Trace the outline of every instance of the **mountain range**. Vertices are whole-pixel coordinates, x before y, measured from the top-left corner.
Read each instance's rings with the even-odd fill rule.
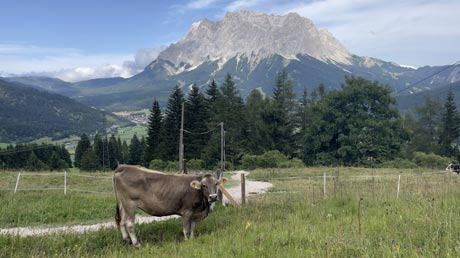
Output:
[[[370,80],[376,80],[391,87],[399,99],[407,101],[413,94],[420,95],[434,91],[443,94],[441,89],[460,81],[460,67],[439,66],[435,67],[427,66],[416,69],[371,57],[358,56],[351,53],[331,33],[324,29],[318,29],[311,20],[294,13],[282,16],[250,11],[228,12],[223,19],[218,21],[202,20],[192,24],[188,33],[181,39],[168,47],[140,73],[130,78],[105,78],[75,83],[70,83],[47,77],[13,77],[4,79],[26,86],[38,88],[71,97],[87,105],[110,111],[133,110],[143,108],[150,108],[154,98],[165,103],[173,86],[178,85],[186,92],[193,82],[203,89],[214,78],[220,85],[227,73],[231,74],[242,95],[246,97],[252,89],[259,88],[268,94],[272,94],[276,73],[285,68],[293,82],[294,90],[300,95],[305,86],[309,92],[322,83],[329,89],[338,89],[344,81],[345,76],[360,76]]]

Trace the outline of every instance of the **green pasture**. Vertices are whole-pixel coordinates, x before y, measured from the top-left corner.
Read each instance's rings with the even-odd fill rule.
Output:
[[[126,127],[118,128],[116,135],[115,135],[117,138],[120,137],[121,141],[125,141],[129,144],[133,136],[136,134],[139,139],[144,136],[145,138],[147,135],[147,127],[139,125],[135,125],[137,126]]]
[[[457,197],[460,193],[460,176],[435,171],[417,170],[346,168],[306,168],[302,169],[271,169],[251,171],[248,180],[270,181],[274,186],[268,193],[251,197],[246,205],[240,209],[219,206],[203,221],[197,224],[195,239],[183,241],[181,222],[177,220],[138,225],[136,230],[142,245],[139,249],[122,242],[120,234],[116,229],[108,229],[82,234],[59,234],[37,237],[0,236],[0,257],[220,257],[460,257],[460,201]],[[0,199],[2,206],[0,213],[0,228],[23,226],[42,226],[113,221],[114,203],[112,195],[103,193],[112,191],[110,181],[103,178],[95,179],[75,176],[68,176],[69,188],[66,196],[61,189],[41,191],[19,191],[15,194],[10,191],[0,190]],[[58,188],[62,181],[62,173],[55,176],[39,176],[31,181],[26,175],[22,187],[36,187],[39,183],[49,189]],[[0,189],[14,188],[17,173],[1,173]],[[106,178],[112,173],[90,174]],[[72,191],[71,188],[94,192]]]

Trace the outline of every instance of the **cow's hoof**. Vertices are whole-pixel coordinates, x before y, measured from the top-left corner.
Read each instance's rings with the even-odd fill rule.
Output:
[[[134,246],[132,247],[139,248],[141,247],[141,244],[139,243],[137,243],[132,245]]]

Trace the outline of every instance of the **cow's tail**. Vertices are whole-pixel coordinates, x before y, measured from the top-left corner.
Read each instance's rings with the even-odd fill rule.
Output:
[[[115,197],[116,203],[115,220],[116,225],[119,229],[120,227],[121,217],[119,203],[116,189],[115,184],[115,175],[113,178],[113,189]]]

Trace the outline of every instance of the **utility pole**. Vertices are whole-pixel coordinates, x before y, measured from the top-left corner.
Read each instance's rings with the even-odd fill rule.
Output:
[[[182,102],[181,119],[180,135],[179,144],[179,173],[185,173],[184,168],[184,146],[183,142],[184,124],[184,102]]]
[[[105,168],[105,147],[106,147],[104,142],[104,138],[106,134],[105,122],[106,122],[105,118],[105,114],[103,112],[102,117],[102,138],[101,136],[102,144],[102,171],[106,171]]]
[[[224,123],[222,122],[220,123],[221,131],[221,161],[220,172],[218,177],[220,178],[222,175],[225,169],[225,138]]]
[[[218,179],[223,176],[223,173],[225,169],[225,135],[224,126],[224,122],[222,122],[220,123],[221,131],[221,153],[220,170],[217,176],[218,178]],[[218,193],[218,201],[219,199],[222,203],[223,205],[223,196],[222,192],[219,188]]]

